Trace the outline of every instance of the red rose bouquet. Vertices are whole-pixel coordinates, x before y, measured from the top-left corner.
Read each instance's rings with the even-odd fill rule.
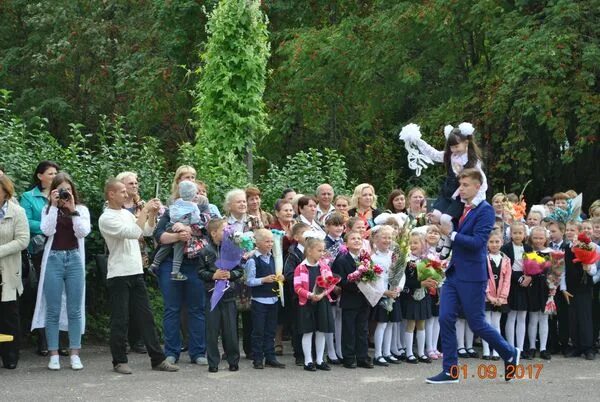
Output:
[[[321,275],[316,278],[316,282],[313,290],[313,294],[318,295],[322,293],[329,294],[340,281],[341,279],[339,275],[334,275],[325,277]]]
[[[584,233],[580,233],[577,239],[579,243],[572,247],[572,251],[576,257],[572,262],[580,262],[586,265],[590,265],[594,264],[600,260],[600,254],[597,247],[593,244],[590,238]]]

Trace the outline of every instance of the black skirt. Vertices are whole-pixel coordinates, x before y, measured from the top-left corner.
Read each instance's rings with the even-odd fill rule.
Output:
[[[544,274],[540,274],[532,277],[531,285],[527,289],[528,312],[543,312],[545,308],[548,297],[549,290],[547,285],[546,278]]]
[[[403,319],[408,320],[425,320],[432,317],[432,306],[431,297],[427,293],[424,298],[418,301],[414,300],[413,296],[408,294],[403,294],[401,297],[402,315]]]
[[[331,305],[328,299],[325,297],[318,302],[314,303],[308,299],[307,303],[303,306],[297,306],[297,330],[299,334],[311,333],[317,331],[327,333],[333,333],[335,328],[333,316],[331,310]]]
[[[388,312],[384,306],[381,301],[371,310],[370,319],[376,322],[400,322],[402,319],[402,312],[400,298],[397,298],[394,302],[392,311]]]
[[[519,285],[511,285],[509,293],[508,302],[508,306],[510,311],[528,311],[528,303],[527,288],[523,287]]]

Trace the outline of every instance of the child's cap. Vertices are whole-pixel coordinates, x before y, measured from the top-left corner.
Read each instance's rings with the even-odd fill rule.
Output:
[[[197,193],[197,189],[196,185],[192,182],[187,180],[179,183],[178,187],[180,198],[185,201],[191,201],[196,197]]]

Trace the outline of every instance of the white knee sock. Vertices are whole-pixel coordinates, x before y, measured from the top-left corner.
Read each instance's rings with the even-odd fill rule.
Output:
[[[439,317],[433,317],[434,321],[433,328],[433,335],[432,340],[433,338],[433,343],[432,343],[434,351],[438,351],[437,345],[438,345],[439,338],[440,332]]]
[[[549,316],[545,314],[542,312],[540,312],[539,325],[540,348],[540,352],[546,350],[549,330],[548,322]]]
[[[336,353],[339,358],[343,358],[342,352],[341,339],[342,323],[341,312],[341,308],[336,307],[334,309],[336,312],[334,319],[335,331],[335,347]]]
[[[416,331],[417,339],[417,345],[418,353],[419,357],[423,356],[425,353],[424,354],[425,342],[426,335],[424,329],[422,330],[418,330]]]
[[[465,347],[469,350],[473,348],[474,333],[472,331],[467,323],[465,327]]]
[[[528,336],[529,342],[529,349],[536,349],[536,341],[538,328],[539,318],[539,312],[530,312],[529,315]]]
[[[429,352],[433,351],[435,348],[433,344],[433,328],[435,317],[430,317],[432,318],[427,319],[425,323],[425,337],[426,351]]]
[[[482,338],[483,356],[489,356],[490,354],[489,344],[484,340]],[[491,324],[491,318],[492,312],[490,311],[485,311],[485,320],[486,322]]]
[[[404,335],[406,331],[406,321],[402,321],[398,323],[397,322],[398,330],[398,335],[397,339],[398,343],[398,349],[403,349],[405,348],[404,339]]]
[[[388,323],[386,326],[384,333],[382,352],[383,356],[389,356],[391,355],[391,351],[392,331],[393,323]]]
[[[465,347],[465,333],[466,321],[467,320],[458,318],[456,322],[456,329],[457,345],[457,349],[464,349]]]
[[[500,324],[502,312],[492,312],[491,315],[491,324],[500,334]],[[496,350],[493,350],[493,356],[499,356],[499,355]]]
[[[405,332],[404,340],[404,344],[406,351],[406,355],[407,357],[414,356],[413,349],[413,340],[414,332]]]
[[[516,347],[523,351],[524,344],[525,334],[526,325],[527,311],[517,311],[516,338]]]
[[[337,359],[336,353],[335,350],[334,337],[334,333],[325,333],[325,336],[327,348],[327,353],[329,358],[333,360]]]
[[[322,364],[323,362],[324,353],[325,345],[325,333],[316,331],[318,332],[315,332],[315,339],[316,359],[316,363],[318,364]]]
[[[381,357],[382,355],[382,351],[384,334],[387,324],[387,323],[383,322],[385,323],[377,323],[376,329],[374,335],[374,346],[375,358]]]
[[[395,355],[399,355],[401,353],[398,349],[398,341],[397,339],[399,335],[399,328],[398,323],[388,323],[388,327],[391,327],[392,333],[390,350],[391,354]]]
[[[512,310],[508,313],[505,328],[505,333],[506,339],[509,344],[514,347],[515,346],[515,342],[514,338],[515,336],[515,326],[517,315],[517,311],[512,311]]]
[[[312,339],[313,333],[311,332],[312,333],[307,333],[303,334],[302,339],[302,348],[304,356],[305,365],[307,365],[313,361],[312,358]]]

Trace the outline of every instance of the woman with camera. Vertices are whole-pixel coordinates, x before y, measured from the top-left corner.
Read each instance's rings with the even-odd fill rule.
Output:
[[[50,359],[48,366],[49,370],[60,370],[58,350],[59,338],[59,329],[68,330],[71,369],[76,370],[84,368],[78,355],[81,348],[81,339],[85,326],[85,312],[84,308],[85,292],[85,268],[84,239],[89,233],[91,229],[89,210],[81,204],[75,186],[68,174],[59,173],[53,180],[49,190],[49,202],[42,212],[40,229],[48,238],[44,250],[37,299],[32,328],[45,328]],[[66,299],[66,312],[62,300]]]
[[[21,278],[21,251],[26,248],[29,241],[29,233],[26,215],[23,209],[15,202],[11,201],[14,194],[14,187],[12,181],[3,173],[0,177],[0,287],[1,291],[0,310],[0,334],[13,335],[13,341],[0,343],[0,354],[4,368],[11,369],[16,368],[19,356],[19,341],[20,337],[19,316],[17,298],[23,291],[23,286]]]
[[[30,240],[28,251],[30,257],[29,261],[33,266],[37,278],[39,278],[43,253],[46,240],[46,236],[42,232],[40,227],[41,221],[42,211],[48,203],[48,196],[50,187],[54,178],[60,170],[58,165],[54,162],[46,160],[39,163],[36,168],[33,175],[33,183],[29,190],[22,194],[20,201],[20,205],[24,209],[29,224]],[[25,322],[24,328],[28,328],[32,318],[35,307],[35,300],[37,292],[37,284],[35,280],[33,282],[33,288],[25,289],[21,302],[22,318]],[[48,356],[48,351],[45,332],[42,328],[37,331],[37,353],[42,356]],[[31,281],[35,278],[31,277],[27,278]],[[29,273],[24,268],[24,274]]]

